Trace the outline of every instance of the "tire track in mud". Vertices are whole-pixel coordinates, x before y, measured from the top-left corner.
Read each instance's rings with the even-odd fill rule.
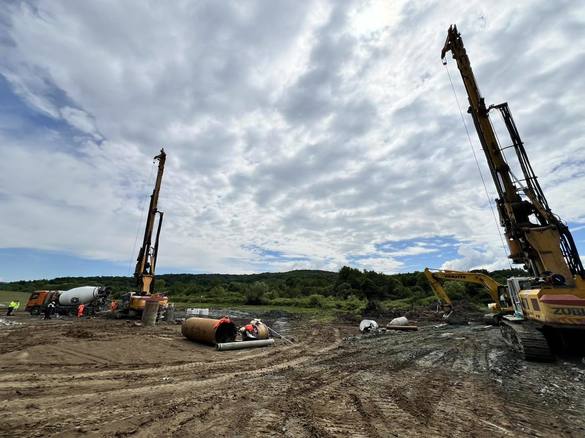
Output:
[[[311,343],[282,348],[283,352],[273,357],[268,353],[252,353],[229,361],[214,368],[206,370],[206,374],[213,374],[211,378],[193,381],[191,371],[196,367],[170,367],[174,371],[182,371],[182,373],[173,372],[173,383],[152,384],[153,380],[159,379],[161,375],[168,373],[169,367],[135,370],[137,375],[147,377],[138,381],[128,383],[124,382],[120,385],[107,379],[87,382],[87,386],[74,384],[76,393],[71,393],[71,384],[70,375],[51,375],[52,383],[57,379],[64,380],[69,387],[69,393],[63,394],[58,400],[54,400],[55,390],[48,394],[38,396],[27,394],[19,399],[3,403],[0,410],[10,412],[21,411],[33,402],[38,406],[42,405],[46,415],[53,418],[66,417],[72,406],[89,405],[97,399],[108,400],[109,406],[102,406],[99,414],[95,419],[96,423],[131,408],[137,398],[146,397],[155,392],[157,398],[176,397],[176,395],[192,391],[202,391],[210,387],[226,387],[231,390],[235,370],[240,377],[248,380],[277,372],[300,365],[316,356],[337,347],[341,340],[337,331],[335,343],[323,347],[322,343],[315,346],[316,336],[308,337]],[[266,365],[254,370],[239,370],[239,364],[251,359],[258,361],[269,359]],[[80,375],[85,377],[92,376],[117,375],[121,370],[87,373]],[[148,411],[142,411],[137,417],[148,415]],[[149,422],[145,420],[141,428],[148,427]],[[205,366],[210,367],[210,363],[197,363]],[[171,406],[176,406],[177,402],[172,402]],[[10,384],[3,388],[10,389]]]
[[[394,349],[394,355],[392,364],[386,364],[369,351],[376,348],[376,341],[368,340],[367,345],[361,349],[362,355],[367,350],[369,363],[357,363],[349,358],[360,358],[360,352],[353,351],[339,362],[336,357],[330,357],[319,363],[336,362],[348,365],[358,372],[379,370],[390,382],[386,385],[387,391],[376,391],[383,386],[381,381],[372,381],[362,387],[368,387],[367,393],[353,393],[352,398],[359,412],[366,406],[366,415],[376,418],[383,427],[391,423],[395,431],[379,428],[366,430],[369,436],[380,434],[387,436],[398,431],[400,436],[411,436],[416,429],[421,434],[433,436],[471,436],[478,430],[478,421],[482,423],[480,430],[485,430],[487,425],[494,436],[504,436],[509,434],[509,424],[498,425],[502,412],[506,412],[506,407],[503,403],[498,410],[491,409],[491,413],[475,411],[474,415],[484,415],[487,419],[467,417],[459,414],[469,408],[469,394],[480,394],[473,403],[481,403],[484,398],[486,406],[494,405],[492,398],[501,399],[500,395],[490,389],[491,382],[484,377],[475,383],[463,385],[458,381],[469,373],[477,374],[488,373],[490,367],[485,355],[477,343],[467,339],[456,339],[458,342],[441,351],[431,348],[425,348],[418,351],[401,351],[400,347]],[[524,428],[519,431],[513,428],[519,436],[534,433],[534,429]],[[551,432],[555,431],[543,423],[540,430]],[[520,411],[514,413],[521,418],[527,411]],[[450,425],[444,424],[443,418],[450,418]],[[547,418],[545,414],[540,414],[540,418]],[[368,415],[370,411],[377,414]],[[458,410],[457,415],[452,411]]]
[[[169,365],[159,364],[150,364],[146,367],[133,364],[111,364],[107,370],[75,372],[75,376],[77,380],[102,378],[107,379],[120,379],[135,375],[141,377],[167,373],[192,372],[200,368],[210,371],[221,371],[239,363],[243,360],[257,360],[266,358],[272,362],[278,362],[283,357],[292,355],[299,356],[307,353],[306,348],[312,348],[314,341],[320,338],[316,335],[311,335],[303,342],[292,345],[288,344],[282,344],[273,349],[262,349],[257,353],[253,350],[247,350],[242,356],[228,359],[223,358],[229,353],[216,351],[210,347],[208,351],[202,351],[203,354],[208,353],[214,356],[217,361],[195,361]],[[67,372],[67,384],[70,383],[69,374],[75,371],[66,366],[60,365],[58,370],[54,370],[55,365],[47,365],[53,372],[47,373],[37,369],[39,364],[25,364],[20,366],[29,373],[33,372],[35,382],[47,381],[52,385]],[[31,384],[30,375],[24,375],[20,372],[4,373],[0,376],[0,384],[5,383],[14,384],[18,382],[24,387]],[[77,352],[67,348],[58,346],[53,349],[73,356],[88,359],[88,365],[94,364],[98,361],[108,361],[102,356],[98,356]],[[70,366],[78,369],[81,365],[71,365]],[[31,370],[33,366],[37,368]],[[240,354],[244,352],[236,352]]]
[[[217,362],[205,361],[187,361],[176,364],[165,365],[161,364],[150,364],[146,367],[130,363],[126,364],[108,363],[110,369],[97,371],[78,371],[83,365],[78,364],[68,365],[59,365],[59,370],[54,372],[55,364],[34,364],[35,371],[45,375],[39,375],[35,380],[54,380],[63,372],[75,372],[75,376],[80,379],[100,377],[119,376],[121,372],[125,374],[148,375],[155,373],[172,373],[184,371],[192,371],[198,368],[210,369],[227,367],[243,360],[253,360],[271,356],[271,360],[278,360],[280,356],[285,356],[296,350],[299,355],[306,353],[304,348],[312,345],[315,340],[319,338],[317,334],[312,333],[304,342],[292,345],[288,344],[282,344],[278,346],[278,350],[264,349],[258,353],[246,352],[245,356],[225,360],[222,356],[229,354],[225,352],[218,353],[210,346],[208,351],[202,351],[203,354],[208,353],[215,355],[215,359],[222,360]],[[78,352],[57,345],[54,349],[73,356],[88,359],[87,365],[103,360],[107,362],[107,358]],[[12,383],[19,380],[26,382],[30,379],[20,373],[4,373],[0,378],[0,383],[7,381]],[[31,372],[31,364],[22,364],[15,367]],[[43,368],[48,368],[52,372],[44,372]]]
[[[48,373],[40,366],[25,373],[25,367],[4,368],[0,380],[0,390],[24,390],[19,400],[0,400],[0,415],[9,421],[0,426],[0,435],[29,436],[33,430],[40,436],[92,434],[102,436],[188,436],[192,435],[325,437],[334,436],[457,436],[584,436],[571,422],[585,423],[577,417],[584,407],[582,399],[572,398],[573,407],[548,403],[526,380],[537,376],[552,381],[551,368],[526,365],[510,357],[493,335],[474,332],[467,327],[436,330],[422,328],[419,332],[364,338],[352,337],[342,343],[339,331],[325,325],[298,335],[304,341],[292,346],[284,345],[268,350],[245,350],[227,354],[201,349],[190,352],[177,343],[193,360],[177,363],[173,354],[168,361],[140,365],[113,363],[109,369],[94,369],[101,365],[94,362],[91,370],[61,367]],[[38,380],[28,381],[31,372],[38,374]],[[70,416],[70,412],[84,412],[83,417]],[[502,377],[504,384],[495,382],[496,377]]]
[[[314,393],[318,400],[311,408],[315,413],[313,417],[313,422],[320,426],[322,435],[328,434],[334,436],[352,431],[352,436],[358,436],[355,431],[366,430],[365,436],[393,436],[394,432],[387,426],[391,418],[405,415],[398,406],[386,397],[375,394],[369,394],[372,390],[364,392],[362,383],[357,380],[361,373],[374,371],[382,369],[384,375],[404,369],[420,358],[428,354],[428,351],[420,351],[413,353],[407,350],[405,359],[388,365],[386,361],[368,362],[359,357],[363,352],[352,350],[342,347],[341,351],[334,351],[312,365],[320,367],[310,372],[304,369],[303,379],[311,379],[318,375],[322,379],[327,373],[327,368],[335,369],[330,380],[321,381],[317,387],[307,387],[301,386],[295,393],[287,394],[287,398],[296,399],[299,395],[306,399]],[[334,400],[343,400],[345,404],[355,407],[351,410],[356,414],[346,414],[330,422],[331,412],[326,412],[322,417],[318,417],[320,401],[319,397],[321,393],[329,393]],[[347,365],[347,370],[340,371],[336,365]],[[299,384],[299,376],[294,380]]]
[[[301,351],[301,356],[273,365],[265,366],[257,370],[239,373],[235,381],[230,374],[230,380],[213,384],[214,394],[221,393],[220,398],[225,396],[225,390],[232,394],[242,394],[243,396],[232,400],[217,413],[209,412],[205,426],[197,425],[198,432],[224,430],[226,434],[231,430],[241,430],[249,424],[254,423],[254,430],[270,434],[282,432],[276,423],[281,419],[281,411],[273,412],[274,402],[272,398],[264,404],[261,399],[253,400],[252,404],[254,408],[251,415],[250,410],[245,408],[251,404],[244,394],[249,393],[249,388],[255,386],[257,381],[262,378],[265,384],[267,375],[275,377],[275,373],[284,373],[309,360],[316,355],[325,353],[337,347],[341,341],[338,331],[335,331],[335,340],[333,344],[310,351]],[[265,391],[275,397],[279,392],[282,379],[272,379],[272,383]],[[197,418],[191,420],[187,418],[180,427],[184,428],[186,424],[197,423]],[[221,383],[229,383],[229,387],[225,388]]]

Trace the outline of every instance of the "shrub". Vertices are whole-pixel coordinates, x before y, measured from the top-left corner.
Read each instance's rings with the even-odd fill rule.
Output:
[[[267,286],[262,282],[256,282],[247,287],[244,295],[245,297],[245,304],[256,305],[260,305],[268,303],[265,295],[267,291]]]
[[[308,297],[308,305],[312,307],[318,307],[323,308],[324,306],[324,297],[320,295],[316,294],[313,294]]]

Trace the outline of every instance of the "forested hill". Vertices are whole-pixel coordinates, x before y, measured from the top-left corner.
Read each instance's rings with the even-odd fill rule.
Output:
[[[298,270],[280,273],[266,273],[243,275],[219,274],[166,274],[157,276],[155,289],[169,294],[179,300],[222,301],[222,302],[255,304],[276,303],[280,300],[311,297],[318,301],[319,296],[345,300],[355,298],[369,301],[402,300],[419,300],[433,295],[429,285],[422,272],[406,273],[387,275],[370,271],[362,271],[344,266],[339,272],[312,270]],[[122,292],[135,290],[135,280],[131,277],[102,276],[104,277],[64,277],[52,279],[0,283],[0,289],[7,290],[29,292],[36,290],[65,290],[79,286],[88,285],[110,286],[116,295]],[[481,286],[451,282],[448,286],[453,297],[467,297],[480,302],[488,298]],[[504,284],[507,277],[527,275],[523,270],[507,270],[490,272],[482,271]]]
[[[283,285],[300,285],[308,287],[323,287],[335,283],[339,273],[326,271],[312,270],[297,270],[280,273],[236,274],[164,274],[156,276],[156,289],[171,294],[188,290],[206,290],[218,286],[245,284],[251,284],[257,282],[263,282],[271,286],[279,288]],[[134,277],[120,276],[99,276],[95,277],[60,277],[52,279],[45,279],[26,281],[0,282],[0,289],[6,290],[31,292],[35,290],[65,290],[80,286],[91,285],[111,287],[114,292],[133,291],[136,287],[136,281]]]

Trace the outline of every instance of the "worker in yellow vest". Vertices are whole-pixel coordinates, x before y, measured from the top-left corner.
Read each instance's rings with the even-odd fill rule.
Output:
[[[16,301],[11,301],[9,304],[7,311],[7,316],[12,316],[12,314],[15,310],[17,306],[17,305]]]

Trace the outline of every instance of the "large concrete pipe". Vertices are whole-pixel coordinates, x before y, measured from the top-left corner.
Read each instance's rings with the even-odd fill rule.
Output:
[[[192,317],[185,320],[182,325],[181,330],[182,334],[189,339],[196,342],[214,345],[221,343],[231,342],[235,341],[237,333],[237,327],[229,318],[225,317],[218,320],[207,318]]]
[[[234,350],[249,348],[269,346],[274,344],[274,339],[262,339],[264,340],[247,341],[220,343],[217,344],[217,350],[221,351]]]
[[[160,304],[158,300],[154,299],[155,300],[147,299],[145,302],[145,306],[142,315],[142,320],[145,326],[151,326],[156,325],[156,321]]]

